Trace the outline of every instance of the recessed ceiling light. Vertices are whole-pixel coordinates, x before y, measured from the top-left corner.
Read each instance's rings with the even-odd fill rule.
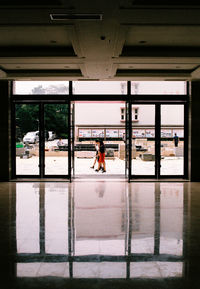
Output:
[[[88,14],[84,13],[78,14],[70,13],[72,14],[50,14],[50,19],[54,21],[58,21],[71,20],[97,20],[101,21],[103,16],[103,14],[90,14],[92,13]]]

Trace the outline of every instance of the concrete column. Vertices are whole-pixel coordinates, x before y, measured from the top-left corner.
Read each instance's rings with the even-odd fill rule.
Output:
[[[200,81],[195,81],[191,83],[191,96],[190,113],[189,115],[191,116],[189,128],[189,153],[190,151],[189,157],[190,167],[189,165],[190,171],[189,172],[190,180],[193,181],[200,181]]]
[[[10,114],[11,116],[10,109],[10,103],[9,82],[4,80],[0,82],[0,181],[7,181],[10,179],[11,173],[11,142],[10,123]]]

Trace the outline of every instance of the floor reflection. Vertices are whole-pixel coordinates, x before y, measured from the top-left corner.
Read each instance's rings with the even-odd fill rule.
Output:
[[[174,277],[178,278],[184,276],[184,249],[185,243],[183,230],[186,219],[184,204],[187,196],[184,192],[184,183],[135,183],[129,184],[122,182],[77,182],[72,184],[60,183],[16,183],[16,228],[15,232],[16,236],[16,277],[38,277],[51,276],[67,278],[118,278],[122,279],[145,278],[161,278]]]

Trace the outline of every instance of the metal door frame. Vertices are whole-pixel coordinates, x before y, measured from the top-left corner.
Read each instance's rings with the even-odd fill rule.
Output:
[[[180,99],[170,100],[166,98],[162,100],[160,96],[153,97],[155,98],[149,99],[149,95],[147,99],[141,101],[137,98],[131,101],[131,109],[133,104],[141,105],[150,104],[155,105],[155,174],[153,175],[136,175],[130,174],[130,179],[155,179],[153,178],[160,179],[167,179],[165,178],[175,179],[179,178],[186,179],[188,178],[188,102],[186,98],[186,97]],[[166,105],[164,104],[171,105],[184,105],[184,154],[183,175],[160,175],[161,161],[161,109],[161,105]],[[133,127],[132,123],[131,121],[131,126]],[[131,137],[132,139],[132,135],[131,133]]]
[[[189,119],[188,121],[189,89],[189,84],[187,81],[187,93],[184,95],[137,95],[131,94],[131,81],[127,81],[127,93],[119,95],[90,95],[73,95],[73,82],[69,80],[69,94],[63,95],[17,95],[13,94],[13,89],[11,89],[11,117],[12,121],[11,125],[12,137],[11,143],[12,169],[12,179],[17,177],[22,178],[64,178],[72,180],[71,168],[73,153],[70,145],[68,145],[68,175],[52,175],[44,176],[44,143],[40,145],[40,151],[42,151],[39,162],[40,166],[40,175],[16,175],[16,149],[15,138],[16,134],[15,127],[15,103],[37,104],[41,107],[41,111],[39,113],[40,122],[39,123],[41,139],[44,139],[44,104],[57,103],[68,103],[69,107],[68,120],[68,144],[71,144],[71,139],[70,130],[71,126],[70,111],[71,103],[75,101],[89,101],[123,101],[128,104],[129,118],[130,119],[132,112],[132,104],[156,104],[156,120],[160,118],[159,105],[164,104],[184,104],[184,176],[160,176],[160,157],[158,158],[156,166],[156,172],[157,178],[188,178],[188,127]],[[131,174],[131,163],[132,158],[131,154],[132,152],[131,148],[132,140],[132,121],[130,121],[127,127],[129,132],[129,140],[128,155],[129,168],[127,177],[128,181],[139,178],[155,178],[155,176],[137,176]],[[159,147],[160,141],[160,125],[159,127],[155,121],[155,128],[157,147]],[[156,152],[159,157],[160,147]],[[43,113],[43,121],[41,116]]]
[[[37,97],[35,100],[35,94],[34,96],[34,100],[31,96],[27,97],[29,98],[25,97],[22,99],[18,98],[18,96],[13,98],[12,107],[13,122],[12,129],[12,166],[13,164],[12,173],[12,178],[25,178],[23,179],[32,178],[60,178],[69,179],[70,177],[67,170],[67,175],[46,175],[45,172],[45,131],[44,112],[44,108],[45,104],[68,104],[68,109],[69,107],[69,100],[66,100],[66,98],[60,98],[57,96],[51,96],[50,99],[44,96],[40,95],[40,101]],[[39,140],[40,138],[39,145],[39,174],[37,175],[22,175],[16,174],[16,146],[15,141],[16,137],[15,122],[15,105],[17,104],[38,105],[39,107],[39,112],[38,116],[39,122]],[[69,128],[70,121],[69,116],[69,112],[68,114],[68,126]],[[68,144],[68,159],[69,159],[70,149]],[[69,161],[68,162],[68,169],[69,167]],[[69,138],[69,132],[68,134],[68,140]]]

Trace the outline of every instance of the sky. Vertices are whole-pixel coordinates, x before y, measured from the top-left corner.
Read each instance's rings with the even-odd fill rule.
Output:
[[[173,94],[177,95],[186,93],[186,82],[182,81],[135,81],[137,82],[132,81],[131,84],[132,94]],[[126,94],[126,81],[74,81],[74,94]],[[37,86],[41,85],[45,88],[51,85],[57,85],[64,84],[68,87],[68,81],[15,81],[15,94],[31,94],[32,89]]]

